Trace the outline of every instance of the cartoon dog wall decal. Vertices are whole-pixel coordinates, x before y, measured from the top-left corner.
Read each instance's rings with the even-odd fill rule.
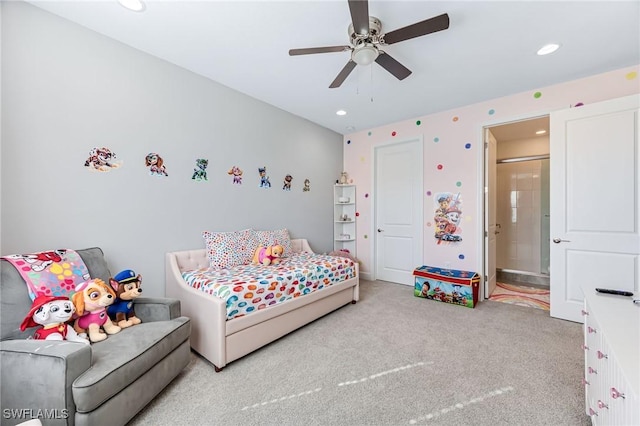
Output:
[[[83,165],[93,171],[107,172],[114,168],[119,168],[122,162],[115,161],[116,155],[109,149],[105,147],[94,147],[90,152],[89,156]]]
[[[145,158],[145,164],[149,169],[150,175],[155,176],[169,176],[166,170],[166,166],[164,165],[164,161],[160,155],[156,153],[149,153]]]
[[[269,178],[266,174],[266,166],[259,168],[260,183],[260,187],[265,188],[270,188],[271,186],[271,182],[270,184]]]
[[[207,175],[208,159],[204,159],[200,158],[202,159],[196,159],[196,168],[194,168],[194,171],[192,176],[192,180],[201,181],[206,181],[208,180]]]
[[[242,178],[243,172],[240,168],[236,166],[232,166],[232,167],[227,173],[232,176],[233,176],[233,184],[242,184]]]
[[[291,191],[292,176],[289,174],[287,174],[284,179],[283,190]]]
[[[304,180],[303,192],[309,192],[310,190],[310,181],[308,178]]]

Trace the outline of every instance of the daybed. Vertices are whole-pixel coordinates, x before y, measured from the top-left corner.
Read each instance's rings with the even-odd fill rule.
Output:
[[[166,295],[180,300],[183,313],[192,320],[191,347],[212,363],[218,372],[229,363],[344,305],[358,301],[359,297],[359,285],[358,262],[351,262],[349,267],[351,278],[325,286],[320,284],[321,289],[292,298],[264,309],[258,309],[248,314],[228,319],[229,314],[225,300],[193,287],[186,282],[183,274],[190,271],[207,269],[210,265],[205,249],[166,253]],[[291,260],[301,253],[313,254],[306,239],[291,239],[292,254]]]
[[[13,265],[3,259],[0,263],[0,290],[1,340],[0,344],[2,425],[17,424],[37,417],[47,425],[124,425],[142,409],[176,377],[190,363],[190,320],[180,314],[180,301],[174,299],[141,297],[135,300],[135,312],[143,323],[124,329],[101,342],[88,344],[65,341],[40,340],[30,339],[34,329],[20,330],[20,324],[32,305],[25,281]],[[108,281],[111,275],[101,248],[76,250],[85,264],[91,277]]]

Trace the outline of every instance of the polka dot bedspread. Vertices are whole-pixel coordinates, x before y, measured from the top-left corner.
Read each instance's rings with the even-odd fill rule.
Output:
[[[283,259],[279,264],[274,266],[254,265],[241,265],[228,269],[219,269],[205,268],[183,272],[182,276],[186,283],[194,288],[225,300],[228,320],[246,315],[254,311],[267,308],[290,299],[301,297],[312,292],[355,277],[355,265],[353,261],[344,257],[307,253],[299,253]]]

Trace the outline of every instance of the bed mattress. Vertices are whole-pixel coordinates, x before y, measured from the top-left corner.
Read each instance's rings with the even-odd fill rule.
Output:
[[[283,259],[278,265],[265,266],[261,265],[241,265],[228,269],[219,269],[205,268],[182,272],[182,276],[186,283],[193,288],[225,300],[228,320],[247,315],[257,310],[264,309],[291,299],[296,298],[355,277],[356,269],[354,262],[350,258],[309,253],[299,253]]]

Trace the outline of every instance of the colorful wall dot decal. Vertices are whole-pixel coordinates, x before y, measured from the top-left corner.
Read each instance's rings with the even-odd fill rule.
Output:
[[[369,196],[368,192],[367,194],[366,192],[364,196],[366,197],[364,198],[366,198],[370,197]]]
[[[490,109],[488,112],[489,115],[491,115],[495,114],[495,110],[494,109]]]
[[[397,132],[396,134],[396,131],[394,131],[390,134],[393,136],[396,136]]]
[[[582,102],[579,102],[575,104],[574,107],[580,107],[584,105]]]
[[[432,192],[431,191],[427,191],[426,194],[427,196],[431,196],[432,194]]]
[[[361,162],[365,162],[365,157],[363,156],[361,156],[360,159]]]
[[[356,212],[355,215],[357,217],[359,217],[360,213],[359,215],[359,212]]]
[[[368,239],[368,235],[366,234],[362,237],[364,237],[364,239]]]
[[[465,258],[464,254],[459,254],[458,258],[461,260],[463,260]]]
[[[416,123],[416,125],[420,126],[421,125],[421,121],[419,120],[417,120]]]
[[[459,117],[458,116],[454,116],[452,120],[453,122],[457,122],[459,119]]]
[[[465,145],[465,149],[470,149],[471,147],[471,143],[466,143]]]
[[[456,184],[457,187],[461,187],[462,186],[462,182],[461,181],[457,181]]]
[[[372,134],[372,133],[370,130],[368,133],[368,136],[371,136]]]
[[[625,76],[627,80],[632,80],[636,78],[637,76],[637,72],[633,71],[631,72],[630,72]]]
[[[347,144],[351,144],[351,140],[347,140]]]
[[[442,170],[443,169],[443,165],[442,164],[438,164],[437,167],[438,170]]]
[[[539,99],[542,95],[542,93],[540,92],[535,92],[533,96],[535,99]]]
[[[437,137],[436,137],[432,140],[437,143],[438,141],[439,143],[439,138]]]

